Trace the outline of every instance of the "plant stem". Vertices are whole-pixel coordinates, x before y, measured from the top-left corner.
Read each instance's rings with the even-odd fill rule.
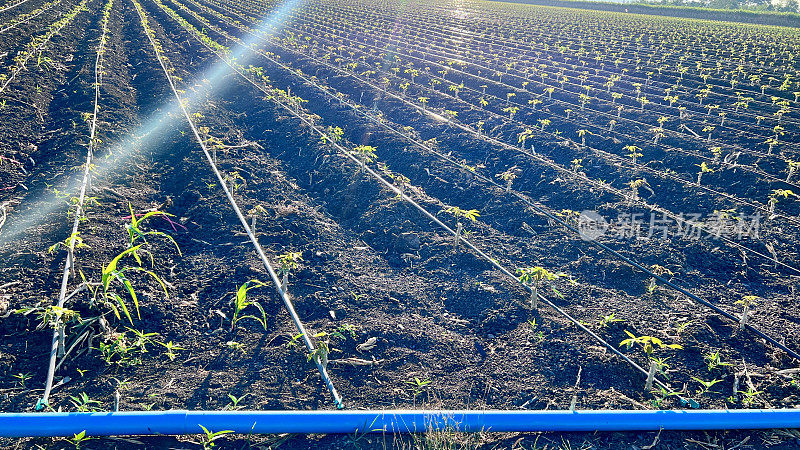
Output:
[[[657,362],[651,361],[649,370],[645,386],[645,392],[649,392],[653,387],[654,379],[658,367]]]

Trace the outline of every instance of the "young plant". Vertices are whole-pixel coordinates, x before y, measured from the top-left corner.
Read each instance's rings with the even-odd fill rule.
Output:
[[[773,190],[769,197],[768,201],[769,211],[770,215],[774,215],[775,207],[782,197],[783,199],[796,198],[800,198],[798,195],[791,190],[787,189],[777,189]]]
[[[122,287],[124,292],[129,295],[135,306],[137,318],[141,319],[138,297],[131,282],[126,275],[130,272],[139,272],[149,276],[161,286],[166,296],[169,296],[165,284],[161,278],[152,271],[144,268],[139,251],[148,254],[153,261],[153,255],[142,249],[143,243],[125,250],[113,258],[111,262],[102,269],[100,289],[95,290],[93,302],[97,302],[100,294],[100,302],[112,309],[117,319],[121,319],[120,310],[132,325],[133,320],[126,303],[122,296],[113,287],[118,285]],[[121,263],[127,256],[132,256],[139,265],[122,265]]]
[[[285,291],[288,287],[288,277],[291,271],[296,271],[299,267],[299,263],[303,261],[302,252],[287,252],[278,256],[278,274],[282,276],[282,284],[281,288]]]
[[[620,342],[619,346],[625,346],[629,349],[640,344],[643,350],[648,356],[648,357],[652,355],[655,348],[682,349],[683,347],[678,344],[664,344],[662,340],[658,338],[650,336],[638,336],[638,337],[626,330],[625,333],[630,337]]]
[[[742,406],[749,407],[757,400],[757,396],[763,393],[763,391],[757,391],[752,387],[748,387],[748,391],[737,391],[737,393],[742,394],[743,398],[742,399]]]
[[[214,448],[216,445],[215,441],[219,440],[227,434],[234,433],[234,431],[230,430],[225,430],[214,432],[211,431],[202,425],[198,424],[201,427],[205,434],[201,444],[205,450]]]
[[[516,165],[501,173],[496,175],[496,177],[506,182],[506,189],[505,187],[506,192],[509,192],[512,184],[515,179],[516,179],[518,170]]]
[[[248,300],[248,292],[252,289],[266,285],[258,280],[253,279],[245,283],[238,288],[234,300],[234,310],[231,323],[231,329],[235,330],[239,321],[245,319],[251,319],[260,323],[266,332],[267,327],[266,314],[259,302]],[[251,305],[260,311],[261,317],[253,315],[242,315],[244,310]]]
[[[755,305],[760,297],[752,295],[748,295],[737,301],[734,303],[742,305],[743,308],[741,317],[740,318],[739,329],[742,330],[746,327],[746,324],[748,320],[751,307]]]
[[[565,275],[562,273],[553,273],[542,267],[536,266],[537,267],[521,268],[517,268],[516,272],[520,281],[531,289],[531,294],[530,299],[532,308],[536,309],[538,305],[538,295],[539,289],[543,283],[552,281]]]
[[[343,139],[344,131],[339,127],[328,126],[326,130],[325,136],[321,137],[321,143],[325,144],[329,142],[332,144],[337,144]]]
[[[638,158],[644,156],[641,152],[642,149],[640,147],[633,145],[627,145],[622,149],[628,152],[628,157],[631,158],[633,164],[637,164],[637,160]]]
[[[266,209],[261,205],[257,205],[248,211],[248,215],[251,219],[251,223],[250,226],[251,230],[255,235],[256,231],[256,225],[258,216],[264,217],[267,213]]]
[[[73,445],[76,450],[80,450],[83,444],[90,440],[95,439],[95,438],[87,436],[85,430],[75,434],[73,434],[73,437],[67,440]]]
[[[375,147],[367,145],[361,145],[354,148],[351,153],[359,159],[363,165],[370,163],[377,158],[376,151],[377,150]]]
[[[161,345],[166,349],[165,355],[171,360],[169,361],[174,361],[177,357],[176,350],[184,350],[186,349],[177,345],[171,341],[165,342],[167,343],[161,342],[157,343]]]
[[[154,230],[146,231],[142,228],[143,223],[154,217],[161,217],[166,219],[171,225],[176,224],[168,218],[175,216],[158,210],[148,211],[138,217],[134,210],[129,202],[130,222],[125,225],[128,235],[128,248],[133,247],[135,243],[140,240],[147,242],[147,236],[155,236],[165,239],[174,245],[179,255],[182,255],[181,250],[174,238],[168,234],[163,232]]]
[[[639,188],[644,187],[649,185],[645,179],[636,179],[638,180],[633,180],[628,183],[628,185],[631,189],[631,200],[634,201],[639,198]]]
[[[29,373],[18,373],[14,375],[11,377],[17,379],[17,384],[24,389],[26,386],[27,380],[29,380],[33,376]]]
[[[404,382],[409,385],[412,392],[412,396],[416,397],[427,389],[428,385],[432,382],[428,379],[421,379],[417,377],[414,377],[411,379]]]
[[[719,379],[709,380],[711,381],[706,381],[696,377],[690,377],[694,380],[698,382],[701,386],[700,390],[696,393],[699,395],[702,395],[710,391],[713,386],[723,381],[723,380]]]
[[[789,160],[787,159],[788,168],[788,172],[786,180],[787,183],[789,183],[791,179],[800,167],[800,161],[795,161]]]
[[[700,171],[698,172],[697,181],[697,185],[701,184],[701,180],[703,175],[706,173],[712,173],[715,171],[709,167],[706,162],[702,162],[701,164],[695,166],[700,167]]]
[[[91,399],[84,391],[82,393],[76,396],[71,396],[70,401],[77,412],[97,412],[99,406],[102,402],[95,400]]]
[[[448,206],[445,210],[446,213],[450,214],[456,218],[457,222],[457,229],[455,235],[455,246],[458,247],[459,245],[463,227],[462,223],[462,219],[466,219],[472,222],[476,222],[478,217],[480,216],[479,211],[475,209],[467,210],[454,206]]]
[[[602,329],[606,328],[611,324],[619,322],[623,322],[623,320],[615,317],[615,313],[611,313],[611,314],[603,316],[599,319],[598,320],[598,327]]]
[[[732,365],[731,363],[723,362],[720,355],[719,351],[715,352],[710,352],[704,355],[703,357],[707,364],[708,371],[710,372],[718,368]]]

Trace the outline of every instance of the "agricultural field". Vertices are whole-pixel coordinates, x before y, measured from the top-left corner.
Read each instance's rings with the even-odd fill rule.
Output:
[[[0,412],[54,411],[396,409],[405,408],[506,410],[800,408],[800,33],[797,29],[471,0],[7,0],[0,13]],[[202,448],[214,443],[223,448],[798,448],[800,435],[794,431],[522,434],[485,432],[480,434],[440,433],[419,436],[307,435],[70,439],[0,440],[2,448]]]

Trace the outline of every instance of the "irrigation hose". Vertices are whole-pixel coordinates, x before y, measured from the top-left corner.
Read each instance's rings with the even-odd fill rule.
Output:
[[[287,292],[285,292],[278,276],[232,195],[222,175],[214,162],[213,156],[206,146],[187,110],[181,98],[150,32],[145,26],[147,20],[144,12],[136,0],[131,0],[139,13],[145,33],[148,37],[177,101],[179,106],[204,154],[220,184],[233,209],[250,239],[269,274],[281,299],[295,326],[302,337],[306,347],[310,354],[314,354],[315,346],[311,341],[302,322],[296,312]],[[334,399],[337,408],[341,410],[344,406],[342,400],[328,375],[325,365],[321,362],[319,357],[313,358],[323,380]]]
[[[529,411],[473,410],[261,411],[194,411],[176,410],[152,412],[32,413],[0,413],[0,437],[72,437],[84,431],[85,436],[208,434],[225,431],[243,435],[295,433],[349,434],[356,443],[366,434],[390,435],[403,433],[452,432],[579,432],[723,430],[784,429],[800,428],[800,409],[778,409],[720,410],[545,410]]]
[[[57,306],[62,309],[66,300],[66,295],[71,269],[74,273],[74,256],[79,224],[83,213],[83,207],[88,183],[91,176],[91,169],[94,150],[96,146],[96,136],[97,114],[99,110],[100,88],[102,73],[101,60],[107,32],[107,23],[105,23],[95,62],[95,85],[94,106],[90,128],[90,141],[88,146],[84,171],[71,234],[68,240],[69,249],[63,270]],[[59,335],[65,332],[63,326],[54,330],[52,341],[45,386],[43,394],[34,407],[38,411],[47,408],[53,384],[56,367],[56,361],[60,343]],[[113,0],[109,0],[108,6],[113,4]]]

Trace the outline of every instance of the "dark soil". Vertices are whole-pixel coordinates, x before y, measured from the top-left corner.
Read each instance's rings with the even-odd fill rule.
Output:
[[[165,53],[181,77],[196,121],[227,146],[217,154],[220,171],[241,176],[233,196],[245,212],[264,207],[257,221],[257,238],[272,260],[289,250],[303,253],[299,269],[290,273],[289,288],[297,313],[315,339],[331,341],[329,372],[348,408],[567,409],[575,397],[579,409],[681,408],[677,400],[643,392],[644,376],[551,308],[530,309],[528,291],[470,250],[454,247],[452,237],[366,174],[237,74],[215,75],[221,61],[151,0],[142,3]],[[54,410],[75,411],[77,396],[86,392],[98,410],[112,410],[115,391],[121,393],[120,410],[224,409],[237,397],[239,408],[259,410],[334,409],[331,397],[302,347],[292,340],[298,333],[178,107],[131,0],[115,0],[108,31],[98,121],[100,145],[90,196],[95,198],[79,228],[87,248],[78,250],[77,269],[95,282],[108,262],[126,248],[128,215],[159,208],[174,216],[149,218],[144,229],[171,234],[181,251],[161,236],[148,236],[152,268],[167,283],[169,296],[148,276],[131,276],[139,294],[140,316],[131,322],[105,311],[108,329],[95,325],[88,345],[79,345],[58,370],[50,405]],[[730,400],[739,372],[746,370],[760,394],[750,407],[789,408],[800,406],[797,380],[775,372],[798,365],[790,356],[668,288],[648,289],[649,277],[550,222],[501,189],[476,182],[474,177],[366,119],[263,57],[255,54],[247,64],[265,68],[273,85],[301,97],[323,126],[342,126],[347,146],[373,145],[380,161],[407,178],[414,199],[452,227],[455,221],[442,210],[450,204],[480,211],[479,221],[465,225],[469,238],[506,268],[542,266],[568,274],[542,293],[644,367],[648,358],[640,349],[619,347],[627,332],[661,338],[684,349],[655,351],[669,362],[668,383],[706,408],[741,408],[742,402]],[[29,64],[0,100],[9,99],[0,113],[0,154],[19,163],[0,164],[0,201],[10,213],[0,237],[0,412],[31,412],[43,392],[53,329],[38,329],[36,316],[3,313],[57,299],[66,251],[47,248],[68,237],[73,218],[69,203],[86,157],[88,127],[81,115],[93,109],[95,60],[104,0],[94,0],[47,48],[48,68]],[[520,174],[513,187],[551,210],[596,210],[607,215],[644,213],[648,210],[546,166],[523,153],[501,148],[437,121],[301,52],[264,40],[258,46],[368,109],[376,98],[390,127],[412,127],[416,136],[456,159],[479,165],[489,177],[517,165]],[[795,292],[796,276],[761,259],[742,260],[741,251],[712,239],[608,239],[602,242],[647,266],[658,264],[673,270],[672,279],[702,298],[738,315],[743,295],[761,296],[750,323],[794,349],[800,349],[800,313]],[[798,435],[772,429],[760,432],[536,434],[486,434],[448,438],[467,448],[733,448],[798,448]],[[345,435],[233,437],[220,441],[223,448],[428,448],[435,436],[376,436],[357,441]],[[728,207],[726,200],[702,194],[679,183],[654,180],[648,202],[679,211],[711,211]],[[106,364],[99,350],[129,328],[158,334],[157,341],[178,346],[173,360],[163,345],[153,343],[137,365]],[[518,128],[495,117],[502,111],[471,109],[447,92],[431,93],[419,85],[408,90],[409,98],[431,94],[431,102],[458,112],[462,123],[485,122],[506,143],[516,139]],[[751,172],[707,177],[707,183],[745,199],[763,201],[772,186]],[[83,448],[202,448],[189,437],[92,439]],[[231,327],[236,288],[253,279],[267,283],[248,292],[266,311],[266,327],[248,318]],[[797,265],[797,226],[777,221],[763,232],[789,265]],[[52,12],[0,38],[6,61],[56,18]],[[622,190],[631,171],[597,156],[585,162],[587,177],[606,180]],[[579,156],[575,148],[537,137],[536,151],[562,165]],[[692,170],[693,157],[665,150],[655,156],[663,167]],[[0,440],[7,448],[71,447],[60,439]],[[552,119],[566,134],[602,120],[582,114],[579,119]],[[67,304],[85,318],[99,315],[84,292]],[[163,1],[215,40],[234,46],[171,1]],[[191,8],[215,26],[240,36],[242,31],[192,3]],[[284,32],[317,36],[326,30],[292,22]],[[248,20],[245,5],[215,5],[214,10]],[[696,378],[719,381],[710,392],[700,393]],[[709,369],[707,355],[718,351],[726,365]],[[620,124],[620,133],[641,134],[634,123]],[[596,145],[620,153],[609,137]],[[348,357],[369,361],[372,365],[347,366]],[[533,124],[543,112],[517,117]],[[431,382],[419,390],[411,386],[414,378]],[[505,98],[505,90],[495,86],[486,93]],[[374,35],[369,43],[387,43],[389,37]],[[336,38],[349,45],[358,40],[345,34]],[[465,92],[458,97],[475,103],[476,95]],[[432,37],[425,49],[438,57]],[[669,145],[686,145],[678,135]],[[359,346],[375,337],[373,348]],[[465,82],[480,90],[476,78]],[[620,321],[602,323],[611,314]],[[797,215],[794,204],[784,213]],[[760,241],[745,246],[762,249]]]

